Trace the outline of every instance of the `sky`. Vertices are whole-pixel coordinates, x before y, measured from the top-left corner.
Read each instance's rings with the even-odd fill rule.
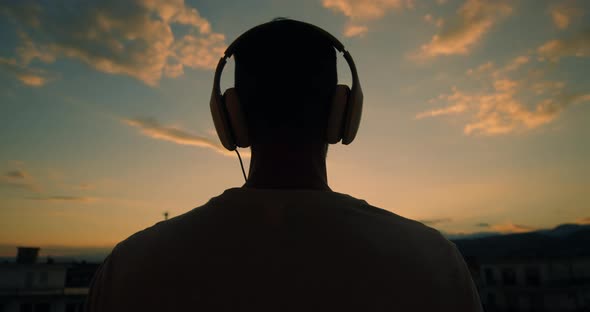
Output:
[[[229,188],[242,186],[243,180],[236,156],[221,149],[210,117],[209,104],[214,68],[225,47],[247,29],[277,17],[287,17],[316,24],[341,39],[356,61],[365,97],[361,127],[353,145],[331,145],[328,157],[328,178],[332,190],[366,200],[373,205],[422,222],[448,234],[484,232],[520,233],[567,223],[590,223],[590,18],[590,2],[547,0],[320,0],[184,1],[180,0],[24,1],[0,1],[0,204],[0,247],[22,245],[109,248],[136,232],[161,221],[165,210],[174,217],[201,205]],[[339,82],[350,84],[350,74],[342,57],[338,58]],[[233,85],[233,63],[231,59],[222,80],[224,89]],[[0,248],[0,255],[15,253],[13,249]]]

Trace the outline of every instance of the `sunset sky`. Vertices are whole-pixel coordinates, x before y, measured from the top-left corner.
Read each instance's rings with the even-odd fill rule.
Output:
[[[590,1],[487,0],[266,0],[184,1],[180,0],[90,1],[6,1],[0,3],[0,246],[110,246],[163,219],[164,210],[175,216],[190,210],[231,187],[239,187],[244,183],[236,156],[220,149],[208,109],[214,68],[225,47],[245,30],[279,16],[315,23],[341,39],[356,61],[365,96],[362,124],[354,144],[331,146],[328,156],[328,177],[333,190],[366,200],[370,204],[425,223],[449,234],[487,231],[518,232],[551,227],[566,222],[590,224]],[[339,82],[350,83],[350,76],[344,60],[339,57]],[[233,60],[223,76],[223,87],[233,86]]]

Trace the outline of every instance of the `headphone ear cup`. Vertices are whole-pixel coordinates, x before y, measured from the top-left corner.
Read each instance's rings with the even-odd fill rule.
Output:
[[[232,134],[236,145],[243,148],[248,147],[251,145],[249,133],[244,112],[240,103],[237,91],[235,88],[228,88],[223,95],[223,99],[227,113]]]
[[[363,93],[358,81],[353,87],[349,94],[347,108],[342,135],[342,143],[346,145],[350,144],[355,138],[359,128],[361,120],[362,115],[363,99]]]
[[[236,150],[236,145],[232,135],[231,130],[222,95],[220,93],[216,92],[214,87],[211,95],[210,104],[210,108],[214,125],[217,133],[222,145],[227,149],[231,151]]]
[[[347,113],[347,107],[349,102],[349,98],[350,90],[348,86],[344,85],[337,85],[334,91],[330,111],[328,118],[328,122],[326,132],[326,139],[327,143],[334,144],[338,143],[342,139],[344,127],[345,118]]]

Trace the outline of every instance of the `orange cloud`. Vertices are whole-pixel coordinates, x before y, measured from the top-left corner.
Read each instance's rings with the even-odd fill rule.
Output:
[[[458,11],[456,17],[446,22],[444,26],[439,33],[432,37],[430,42],[422,46],[420,50],[414,57],[418,59],[430,58],[441,55],[447,55],[468,54],[471,50],[496,23],[503,18],[511,14],[512,10],[510,3],[506,1],[478,0],[467,0]]]
[[[219,143],[209,138],[193,134],[179,128],[170,126],[163,126],[158,121],[153,118],[138,118],[134,119],[123,119],[122,122],[130,126],[140,129],[141,133],[147,136],[155,139],[167,141],[182,145],[187,145],[207,148],[226,156],[236,156],[233,152],[227,150]],[[244,157],[249,157],[249,152],[244,153]]]
[[[505,223],[492,225],[490,227],[491,230],[497,232],[509,234],[510,233],[524,233],[534,231],[539,229],[534,227],[524,225],[516,224],[515,224],[511,222],[510,222]]]
[[[47,79],[43,77],[37,75],[31,74],[21,74],[16,76],[24,85],[38,87],[43,86],[47,81]]]
[[[452,222],[452,219],[450,218],[434,218],[432,219],[425,219],[417,220],[417,221],[430,226],[435,226],[443,223],[447,223]]]
[[[361,36],[362,36],[368,32],[368,27],[351,24],[346,24],[344,32],[344,36],[348,37]]]
[[[448,101],[453,102],[453,104],[443,108],[433,109],[428,111],[422,112],[416,115],[416,119],[420,119],[428,117],[433,117],[446,115],[459,114],[464,112],[468,110],[473,100],[471,96],[462,94],[455,89],[457,88],[453,88],[454,93],[450,95],[443,95],[439,96],[438,100],[444,100]]]
[[[474,69],[469,69],[466,71],[467,75],[480,75],[488,73],[495,68],[495,66],[493,62],[489,61],[481,65]]]
[[[566,1],[553,6],[550,9],[550,13],[552,20],[554,24],[557,28],[562,30],[567,28],[570,24],[572,19],[579,17],[583,15],[582,10],[575,5],[575,1]]]
[[[217,64],[221,55],[224,53],[226,47],[224,43],[225,39],[225,35],[216,33],[204,37],[202,36],[186,35],[175,43],[173,47],[177,61],[179,62],[176,66],[180,65],[198,69],[199,68],[213,69]],[[175,75],[169,75],[173,77]]]
[[[487,90],[476,92],[466,92],[453,86],[451,94],[442,94],[429,102],[434,103],[443,103],[445,106],[418,113],[415,119],[447,115],[470,114],[471,120],[463,127],[463,132],[467,135],[473,135],[478,134],[492,136],[525,131],[540,127],[553,121],[568,107],[574,104],[590,101],[590,93],[578,93],[572,94],[565,91],[565,83],[561,82],[539,80],[539,77],[533,76],[526,79],[516,80],[509,77],[510,73],[514,72],[529,61],[528,57],[521,56],[514,59],[505,66],[497,69],[490,61],[476,68],[467,71],[467,75],[486,78],[488,85]],[[524,99],[529,99],[535,103],[531,107]],[[541,99],[535,99],[535,96],[545,96]]]
[[[25,85],[35,87],[40,87],[46,84],[50,79],[46,76],[45,72],[41,70],[28,68],[24,65],[19,63],[16,59],[12,58],[9,59],[0,57],[0,68],[10,73],[22,83]]]
[[[39,5],[20,5],[16,2],[11,2],[0,5],[0,11],[14,20],[19,25],[21,42],[16,52],[22,64],[26,65],[36,59],[46,63],[53,63],[59,56],[78,60],[101,72],[130,76],[155,87],[163,76],[176,77],[182,74],[183,67],[202,69],[213,69],[225,46],[223,34],[212,32],[209,22],[201,16],[197,10],[186,5],[183,0],[168,1],[138,0],[123,6],[111,5],[115,2],[84,2],[79,4],[73,10],[48,10]],[[177,39],[172,30],[172,25],[183,25],[189,28],[188,34]],[[31,85],[41,85],[43,81],[30,76],[20,80]]]
[[[368,27],[364,24],[369,21],[379,19],[385,16],[389,11],[396,10],[400,10],[406,8],[414,8],[414,0],[322,0],[322,5],[326,8],[343,15],[349,18],[349,21],[345,27],[344,35],[348,37],[359,36],[363,35],[368,31]]]
[[[423,16],[423,20],[428,23],[436,26],[437,27],[442,27],[444,24],[444,19],[440,18],[434,18],[431,14],[427,14]]]
[[[574,223],[586,225],[590,225],[590,217],[583,217],[585,218],[581,218],[575,221],[577,222]]]
[[[520,233],[524,233],[534,231],[540,229],[538,228],[519,224],[515,224],[511,222],[507,222],[503,223],[495,224],[483,223],[479,223],[475,225],[480,228],[485,228],[489,231],[498,232],[504,234]]]
[[[47,202],[67,202],[86,203],[96,202],[99,199],[94,197],[74,196],[59,195],[56,195],[52,196],[41,196],[29,197],[28,199]]]
[[[556,63],[560,58],[569,56],[584,57],[590,57],[590,31],[586,31],[581,33],[580,33],[573,37],[560,40],[550,40],[538,48],[537,52],[541,60],[548,60]]]

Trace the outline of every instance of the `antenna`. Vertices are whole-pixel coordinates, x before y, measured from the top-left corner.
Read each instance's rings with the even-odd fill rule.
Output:
[[[168,220],[169,213],[167,211],[163,213],[165,221],[166,220]]]

